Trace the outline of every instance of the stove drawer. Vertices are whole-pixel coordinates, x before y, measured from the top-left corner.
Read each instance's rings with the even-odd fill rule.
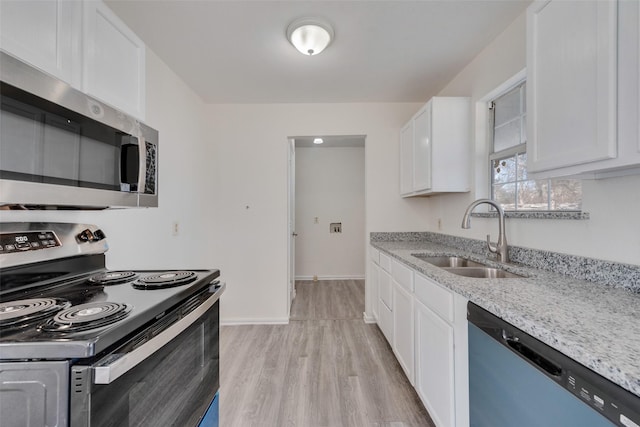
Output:
[[[66,426],[68,421],[68,409],[65,403],[68,392],[68,375],[69,365],[67,361],[33,362],[12,362],[0,363],[0,427],[20,426],[27,427],[58,426]]]

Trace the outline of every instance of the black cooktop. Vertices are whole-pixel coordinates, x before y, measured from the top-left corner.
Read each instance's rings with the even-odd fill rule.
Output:
[[[111,272],[105,269],[82,274],[71,278],[67,274],[63,280],[45,281],[42,287],[32,283],[30,289],[0,295],[0,359],[18,358],[87,357],[95,355],[150,322],[160,318],[175,305],[214,285],[220,274],[218,270],[195,270],[143,271]],[[146,280],[153,286],[138,286]],[[23,319],[17,314],[22,311],[26,314]]]

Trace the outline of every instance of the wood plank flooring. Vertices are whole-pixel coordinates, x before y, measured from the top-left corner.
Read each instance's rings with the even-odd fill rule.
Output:
[[[296,281],[296,297],[293,302],[291,310],[291,320],[351,319],[362,319],[364,310],[364,280],[328,280],[324,281]]]
[[[220,426],[225,427],[277,427],[286,426],[319,427],[382,426],[392,427],[434,426],[411,385],[402,371],[384,337],[376,325],[365,324],[361,318],[364,307],[364,281],[347,280],[343,281],[297,282],[297,295],[292,308],[292,319],[289,325],[222,326],[220,343],[221,367]]]

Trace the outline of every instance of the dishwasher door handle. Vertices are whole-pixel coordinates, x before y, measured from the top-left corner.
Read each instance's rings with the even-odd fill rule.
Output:
[[[559,378],[562,376],[562,368],[558,365],[534,350],[529,346],[525,344],[516,336],[510,335],[506,330],[502,330],[502,337],[507,346],[513,351],[526,359],[530,362],[554,377]]]

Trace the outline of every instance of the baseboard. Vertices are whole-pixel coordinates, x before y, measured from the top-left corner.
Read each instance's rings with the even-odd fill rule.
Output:
[[[376,324],[377,322],[377,321],[376,317],[373,316],[368,314],[365,312],[363,312],[363,319],[365,323],[370,324]]]
[[[289,324],[289,318],[233,318],[231,319],[222,319],[219,323],[223,326],[251,325],[285,325]]]
[[[329,280],[364,280],[366,276],[362,275],[343,275],[339,276],[325,275],[318,275],[317,278],[318,281]],[[294,280],[305,281],[310,281],[314,280],[314,276],[296,276]]]

